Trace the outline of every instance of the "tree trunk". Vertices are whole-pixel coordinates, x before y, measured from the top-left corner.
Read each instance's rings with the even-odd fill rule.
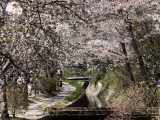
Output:
[[[45,70],[46,78],[50,78],[50,70],[48,65],[47,64]]]
[[[13,92],[14,98],[13,109],[13,113],[12,111],[13,118],[15,118],[16,108],[16,96],[17,98],[16,93],[16,80],[14,80]]]
[[[126,68],[129,74],[131,82],[132,80],[134,84],[135,86],[135,81],[133,73],[131,67],[129,60],[127,56],[127,51],[126,50],[125,43],[121,42],[120,42],[123,52],[123,53],[125,56],[125,60]]]
[[[147,106],[153,106],[155,97],[154,93],[153,86],[150,84],[149,79],[147,75],[146,68],[145,70],[145,65],[141,54],[138,48],[137,42],[135,37],[134,34],[132,24],[130,21],[128,27],[128,32],[130,33],[132,40],[131,39],[133,50],[134,48],[134,51],[137,56],[140,69],[141,74],[143,78],[146,83],[148,88],[149,88],[149,90],[147,94],[148,95],[150,95],[150,99],[148,100],[146,99]]]
[[[6,82],[4,74],[2,72],[1,79],[1,88],[2,86],[1,91],[1,95],[2,99],[1,104],[1,120],[4,120],[9,119],[8,109],[7,106],[7,102],[6,89]]]
[[[134,51],[138,58],[138,61],[140,69],[141,74],[143,78],[149,86],[149,80],[148,82],[147,74],[145,68],[144,62],[142,56],[139,51],[137,43],[134,35],[133,30],[132,23],[129,23],[128,30],[128,31],[130,34],[132,39],[131,44],[132,42],[132,46],[134,50]]]

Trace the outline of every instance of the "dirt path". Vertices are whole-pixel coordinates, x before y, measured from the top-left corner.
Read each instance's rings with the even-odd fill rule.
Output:
[[[28,111],[22,111],[21,114],[15,115],[18,117],[29,119],[33,119],[31,120],[35,119],[35,120],[40,118],[46,115],[43,112],[44,108],[54,105],[59,102],[63,100],[65,97],[70,95],[75,89],[75,87],[74,87],[69,84],[65,82],[63,82],[62,90],[57,96],[53,97],[49,97],[49,98],[42,96],[31,97],[28,99],[32,102],[29,103]]]

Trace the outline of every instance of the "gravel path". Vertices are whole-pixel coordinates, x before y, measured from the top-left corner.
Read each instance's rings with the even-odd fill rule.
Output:
[[[30,101],[28,109],[27,111],[23,111],[19,114],[16,115],[16,116],[21,118],[32,119],[32,120],[35,119],[35,120],[40,118],[46,115],[46,114],[43,113],[44,108],[55,105],[57,103],[63,100],[64,100],[65,97],[70,95],[71,93],[75,91],[75,87],[74,87],[69,84],[65,82],[63,82],[62,90],[57,96],[53,97],[48,97],[48,98],[43,96],[29,97],[29,99],[31,102]]]

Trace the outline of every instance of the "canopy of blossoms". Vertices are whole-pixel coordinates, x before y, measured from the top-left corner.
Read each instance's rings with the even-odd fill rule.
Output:
[[[10,2],[7,4],[6,11],[7,13],[11,15],[18,16],[20,16],[21,15],[23,10],[21,6],[20,6],[18,2]]]

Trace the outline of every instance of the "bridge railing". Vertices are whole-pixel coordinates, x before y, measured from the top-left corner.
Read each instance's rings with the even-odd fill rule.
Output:
[[[65,108],[57,109],[53,109],[49,114],[53,116],[55,115],[56,116],[100,116],[115,115],[120,118],[126,118],[133,117],[131,118],[140,117],[155,117],[159,115],[160,113],[160,107],[152,107],[148,108],[145,110],[140,110],[136,112],[132,113],[120,114],[119,111],[114,110],[116,109],[104,108],[98,108],[94,107],[96,108],[82,107],[67,107]]]
[[[89,77],[68,77],[65,79],[70,80],[91,80],[93,78]]]

